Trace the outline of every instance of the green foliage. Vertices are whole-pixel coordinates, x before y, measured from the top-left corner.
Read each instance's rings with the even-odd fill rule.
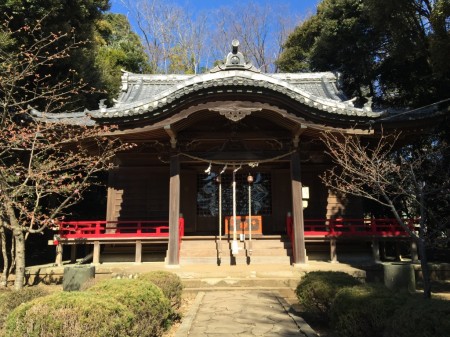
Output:
[[[171,323],[172,312],[169,301],[164,295],[160,288],[151,283],[140,280],[126,279],[110,279],[97,283],[85,292],[90,296],[95,297],[100,296],[106,298],[113,299],[127,307],[134,315],[132,327],[128,332],[129,336],[143,337],[147,337],[161,336],[163,332]]]
[[[4,326],[3,325],[7,317],[10,312],[21,304],[28,302],[36,298],[48,295],[49,293],[45,288],[39,287],[26,287],[19,291],[5,290],[0,291],[0,326]]]
[[[360,98],[369,93],[363,92],[363,88],[372,89],[370,80],[373,76],[370,66],[372,57],[371,53],[378,39],[370,28],[367,16],[363,15],[361,2],[356,0],[324,0],[318,5],[317,14],[309,18],[290,35],[285,45],[285,49],[277,63],[283,71],[340,71],[343,75],[343,82],[347,95]]]
[[[170,272],[164,271],[155,271],[139,275],[138,279],[151,282],[160,288],[164,294],[169,300],[173,308],[179,308],[181,304],[181,298],[183,287],[181,280],[178,275]]]
[[[277,63],[283,71],[339,71],[343,73],[344,90],[348,96],[359,98],[359,104],[363,104],[370,95],[378,105],[399,106],[420,106],[447,98],[450,84],[450,66],[447,60],[450,49],[450,34],[448,22],[450,7],[448,0],[429,1],[421,0],[401,0],[397,1],[385,0],[323,0],[318,6],[317,13],[298,26],[285,43],[284,50]]]
[[[39,68],[37,73],[41,79],[48,76],[48,85],[53,86],[68,78],[77,83],[81,79],[88,84],[86,88],[94,87],[99,90],[103,89],[99,72],[95,65],[95,47],[94,38],[95,24],[102,16],[103,12],[109,8],[109,0],[78,0],[70,1],[48,0],[9,0],[0,2],[0,24],[7,22],[7,26],[13,31],[21,31],[15,38],[14,52],[22,46],[31,46],[38,40],[53,35],[66,37],[57,43],[57,47],[60,51],[71,44],[83,42],[84,46],[71,49],[69,58],[55,59],[50,66],[44,66]],[[72,105],[77,108],[87,105],[91,108],[97,106],[99,96],[94,95],[88,96],[78,95],[73,98]],[[52,50],[48,50],[51,56],[55,45],[51,45]],[[29,34],[35,31],[39,34]]]
[[[407,302],[404,306],[397,308],[393,315],[393,318],[387,328],[385,336],[390,337],[444,337],[449,336],[450,328],[450,301],[433,299],[432,300],[420,299],[415,299]]]
[[[107,13],[96,24],[96,32],[95,39],[97,47],[95,63],[99,70],[103,85],[108,95],[110,104],[113,98],[117,95],[120,84],[121,69],[136,73],[151,72],[151,69],[148,63],[148,57],[138,35],[132,32],[128,19],[122,14]]]
[[[385,328],[389,321],[393,318],[394,311],[407,301],[407,294],[396,294],[381,285],[367,285],[369,284],[342,289],[337,293],[332,305],[330,313],[332,327],[338,336],[347,337],[377,337],[382,336]]]
[[[60,292],[52,295],[35,299],[16,308],[7,318],[5,332],[5,337],[38,337],[42,336],[51,337],[115,337],[130,336],[128,332],[132,326],[134,315],[122,304],[110,298],[97,296],[84,292]]]
[[[301,279],[296,289],[296,294],[300,304],[306,312],[322,314],[328,315],[332,303],[337,292],[342,288],[355,286],[361,283],[355,278],[343,272],[332,272],[318,271],[308,273]]]

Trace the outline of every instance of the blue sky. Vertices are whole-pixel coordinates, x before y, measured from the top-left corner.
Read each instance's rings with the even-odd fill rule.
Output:
[[[269,9],[270,13],[264,26],[259,26],[264,30],[255,33],[255,41],[259,41],[258,33],[267,34],[264,38],[264,55],[258,59],[261,55],[252,48],[253,54],[248,49],[246,55],[253,64],[267,72],[276,71],[275,61],[280,51],[280,44],[279,37],[281,33],[280,24],[289,31],[302,22],[308,17],[315,14],[317,5],[322,0],[285,0],[279,1],[271,0],[163,0],[157,0],[160,4],[173,5],[185,9],[188,16],[194,19],[198,17],[212,19],[207,21],[209,35],[202,35],[201,43],[191,45],[191,53],[199,63],[195,63],[195,73],[202,68],[211,68],[215,60],[220,60],[229,50],[227,41],[236,38],[243,38],[238,33],[234,32],[229,35],[230,31],[226,32],[224,27],[228,22],[233,20],[227,14],[235,5],[236,11],[240,9],[245,15],[245,8],[248,4],[253,12],[255,4],[262,8]],[[144,37],[135,20],[136,8],[132,5],[146,1],[150,3],[155,0],[111,0],[111,12],[125,14],[128,18],[132,28],[139,36]],[[170,61],[166,54],[158,52],[153,47],[149,53],[150,63],[156,62],[159,71],[167,72]],[[229,10],[225,12],[225,22],[220,20],[222,14],[219,10],[225,8]],[[183,30],[187,42],[190,36],[189,27]],[[156,30],[156,36],[151,38],[157,41],[163,32]],[[159,42],[159,47],[166,48],[167,44]],[[124,4],[131,4],[131,13]],[[170,23],[164,29],[170,30]],[[146,27],[145,32],[153,33]],[[206,16],[197,16],[197,14],[206,14]],[[222,39],[215,39],[219,34]],[[229,22],[231,28],[234,22]],[[236,12],[237,19],[240,13]],[[179,31],[173,36],[178,36]],[[266,33],[274,31],[274,34]],[[286,20],[279,21],[282,18]]]
[[[288,6],[292,13],[301,18],[303,18],[311,14],[315,14],[316,7],[320,0],[283,0],[282,1],[274,1],[278,4],[281,3],[284,5]],[[204,10],[216,9],[225,6],[230,6],[234,1],[214,0],[166,0],[166,2],[171,2],[182,5],[188,4],[192,8],[199,11]],[[122,0],[111,0],[111,12],[118,13],[126,14],[127,10],[122,4]],[[274,0],[254,0],[253,2],[261,4],[273,4]],[[244,3],[246,2],[241,0],[240,3]]]

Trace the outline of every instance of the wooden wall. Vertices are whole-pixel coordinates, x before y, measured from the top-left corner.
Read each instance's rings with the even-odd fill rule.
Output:
[[[162,168],[138,167],[120,167],[110,172],[108,188],[107,220],[113,221],[118,220],[141,220],[164,219],[168,219],[169,181],[169,173],[168,169]]]

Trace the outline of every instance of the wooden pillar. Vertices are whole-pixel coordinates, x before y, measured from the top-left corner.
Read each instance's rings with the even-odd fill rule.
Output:
[[[62,266],[63,247],[64,246],[60,243],[56,245],[56,253],[55,264],[58,266]]]
[[[381,261],[380,256],[380,247],[379,240],[375,238],[372,241],[372,253],[374,261],[375,262],[379,262]]]
[[[93,246],[93,264],[99,264],[100,262],[100,242],[98,241],[94,241]]]
[[[180,170],[179,155],[172,155],[170,161],[170,170],[169,203],[169,244],[168,249],[167,264],[171,266],[175,266],[179,265],[179,225],[180,203]]]
[[[411,240],[411,244],[410,248],[411,252],[411,258],[412,262],[418,262],[419,260],[417,244],[415,240]]]
[[[300,159],[299,154],[300,153],[296,152],[291,155],[291,175],[292,195],[293,209],[292,207],[293,225],[293,236],[294,240],[293,255],[294,264],[305,264],[307,261],[305,246],[304,229],[303,207],[302,190],[302,185],[300,177]]]
[[[77,248],[76,244],[72,244],[74,245],[71,245],[71,249],[70,260],[71,263],[75,263],[76,261],[76,256]]]
[[[140,240],[136,240],[135,253],[135,263],[141,263],[142,261],[142,241]]]
[[[337,263],[337,247],[336,238],[334,237],[333,236],[330,240],[330,261],[333,263]]]

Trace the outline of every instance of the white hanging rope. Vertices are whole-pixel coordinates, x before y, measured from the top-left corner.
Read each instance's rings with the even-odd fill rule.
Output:
[[[258,160],[247,160],[227,162],[226,161],[214,160],[207,159],[195,156],[185,153],[181,152],[180,154],[189,158],[197,161],[209,163],[210,167],[213,163],[215,165],[224,165],[223,173],[228,166],[238,167],[240,168],[245,165],[247,165],[253,168],[258,166],[259,164],[271,162],[281,159],[292,154],[298,150],[292,150],[292,151],[278,156],[266,159]],[[206,174],[207,173],[205,169]]]

